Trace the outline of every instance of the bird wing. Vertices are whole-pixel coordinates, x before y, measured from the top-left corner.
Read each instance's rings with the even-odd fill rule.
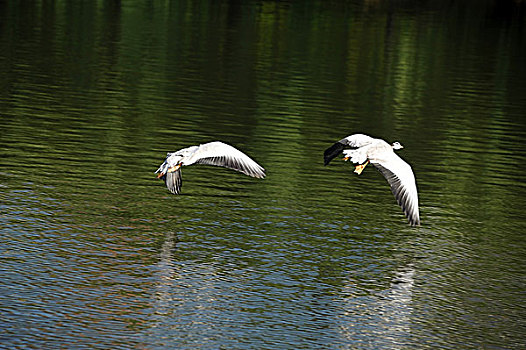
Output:
[[[168,172],[166,173],[161,177],[164,181],[167,188],[169,189],[172,194],[178,194],[181,192],[182,182],[182,173],[180,167],[177,171],[173,172]]]
[[[397,201],[401,207],[409,222],[413,226],[420,225],[419,211],[418,196],[415,178],[410,165],[393,152],[381,160],[371,160],[371,162],[382,174],[386,178]]]
[[[200,145],[198,150],[193,154],[190,160],[186,165],[194,164],[205,164],[225,167],[231,169],[238,171],[252,177],[261,178],[265,178],[265,169],[245,154],[232,146],[218,141],[216,141]]]
[[[335,143],[324,151],[324,165],[327,165],[333,159],[337,156],[344,150],[345,146],[349,146],[353,148],[357,148],[365,146],[375,141],[375,139],[367,135],[363,134],[353,134],[342,139]]]
[[[339,142],[354,148],[357,148],[365,146],[375,142],[376,139],[364,134],[353,134],[339,141]]]

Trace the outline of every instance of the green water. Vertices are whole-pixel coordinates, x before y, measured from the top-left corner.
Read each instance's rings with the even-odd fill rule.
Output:
[[[321,1],[299,2],[249,1],[104,1],[82,2],[48,1],[0,1],[0,348],[223,349],[520,349],[526,347],[525,277],[526,167],[526,8],[524,1]],[[410,228],[381,174],[369,166],[358,178],[350,165],[337,160],[323,167],[323,151],[338,140],[357,131],[401,143],[406,147],[398,153],[413,167],[418,182],[422,227]],[[169,151],[218,139],[240,148],[268,170],[264,181],[218,167],[196,166],[184,168],[183,195],[173,197],[153,173]]]

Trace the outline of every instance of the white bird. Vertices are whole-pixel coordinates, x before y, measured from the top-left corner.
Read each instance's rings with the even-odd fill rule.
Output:
[[[350,160],[354,163],[360,164],[355,167],[355,172],[359,175],[369,162],[378,169],[387,180],[398,203],[401,207],[409,222],[413,226],[420,225],[418,196],[415,178],[411,166],[398,156],[394,151],[404,147],[398,142],[395,142],[391,145],[384,140],[375,138],[362,134],[353,134],[335,143],[324,152],[324,163],[326,165],[334,158],[343,151],[344,156],[343,160]],[[345,146],[351,146],[353,149],[344,150]]]
[[[265,178],[265,169],[258,164],[248,156],[234,147],[219,141],[215,141],[195,146],[184,148],[172,153],[167,153],[166,159],[155,173],[160,173],[157,177],[164,180],[167,187],[173,194],[180,194],[182,183],[181,167],[196,164],[204,164],[220,166],[232,169],[240,172],[252,177],[261,178]]]

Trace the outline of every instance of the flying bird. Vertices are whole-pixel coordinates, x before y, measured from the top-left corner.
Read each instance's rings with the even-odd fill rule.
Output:
[[[265,169],[258,164],[248,156],[234,147],[219,141],[215,141],[195,146],[184,148],[172,153],[167,153],[166,159],[155,173],[159,173],[157,177],[163,180],[171,193],[178,194],[181,192],[182,180],[181,167],[196,164],[205,164],[226,167],[240,172],[246,175],[257,178],[265,178]]]
[[[411,226],[420,225],[418,196],[415,178],[411,166],[396,154],[394,151],[404,148],[398,141],[390,144],[381,139],[373,138],[367,135],[361,134],[353,134],[342,139],[324,151],[324,164],[327,165],[334,158],[343,152],[344,157],[343,160],[350,160],[357,165],[354,172],[360,175],[369,162],[379,170],[389,183],[392,192],[398,203],[401,207]],[[346,145],[352,149],[345,149]]]

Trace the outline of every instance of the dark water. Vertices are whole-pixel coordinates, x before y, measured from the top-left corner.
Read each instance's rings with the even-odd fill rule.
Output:
[[[526,347],[525,272],[526,172],[526,26],[524,1],[314,1],[310,2],[234,1],[109,1],[87,2],[43,1],[1,1],[0,6],[0,348],[289,349],[383,349],[430,348],[522,349]],[[400,155],[414,166],[420,193],[422,227],[409,228],[383,177],[371,167],[357,178],[348,164],[337,161],[323,167],[322,151],[339,139],[357,131],[405,144]],[[266,180],[253,179],[226,169],[202,166],[184,168],[183,195],[173,197],[153,173],[169,151],[213,140],[223,140],[245,151],[268,170]]]

